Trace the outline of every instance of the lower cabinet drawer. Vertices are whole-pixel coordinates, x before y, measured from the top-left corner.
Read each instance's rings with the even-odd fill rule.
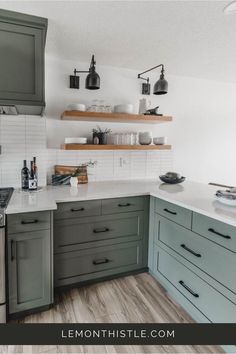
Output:
[[[155,212],[179,224],[187,228],[191,229],[192,212],[191,211],[187,209],[177,205],[158,198],[156,198],[155,201]]]
[[[92,279],[97,279],[104,276],[111,275],[142,268],[142,246],[141,242],[132,242],[128,243],[124,243],[113,246],[100,247],[87,250],[66,253],[55,255],[54,260],[55,282],[56,287],[75,283]]]
[[[144,210],[145,206],[144,204],[145,198],[146,197],[126,197],[124,198],[119,198],[102,200],[102,213],[103,215],[108,214],[122,213],[126,212]]]
[[[156,246],[155,251],[157,258],[158,256],[157,265],[157,270],[169,281],[197,308],[212,322],[230,322],[235,323],[236,315],[236,305],[229,300],[209,285],[202,279],[173,257],[160,248]]]
[[[55,222],[54,231],[54,253],[62,253],[82,249],[81,244],[89,243],[87,248],[91,248],[91,242],[94,242],[108,240],[113,240],[116,238],[124,238],[123,242],[134,241],[142,238],[144,225],[143,222],[143,212],[134,212],[110,216],[105,216],[90,218],[86,218],[82,220],[63,220]],[[127,238],[133,238],[128,241]],[[86,248],[85,244],[82,248]]]
[[[194,212],[193,215],[193,219],[192,230],[197,233],[215,242],[232,251],[236,252],[236,227],[232,226],[211,218],[205,216]]]
[[[155,242],[160,241],[168,246],[188,260],[232,291],[236,293],[236,278],[231,270],[236,269],[236,255],[232,252],[207,239],[160,216],[155,216],[155,225],[156,229],[155,234]]]
[[[92,200],[90,201],[68,202],[62,203],[58,203],[57,206],[57,210],[54,211],[54,219],[57,220],[65,219],[80,218],[91,216],[101,215],[101,201],[99,200]]]
[[[50,211],[42,211],[38,212],[21,213],[17,214],[11,214],[7,216],[7,224],[8,234],[18,233],[23,232],[42,230],[50,229]]]

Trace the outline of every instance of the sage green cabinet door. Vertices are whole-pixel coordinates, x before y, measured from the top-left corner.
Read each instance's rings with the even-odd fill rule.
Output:
[[[37,231],[9,235],[8,239],[8,270],[9,292],[9,312],[10,314],[50,304],[52,301],[52,281],[51,256],[52,252],[51,247],[50,230],[45,230],[41,231]]]
[[[44,33],[44,29],[10,23],[1,22],[1,11],[0,13],[0,46],[1,50],[0,61],[0,103],[25,104],[44,103]]]

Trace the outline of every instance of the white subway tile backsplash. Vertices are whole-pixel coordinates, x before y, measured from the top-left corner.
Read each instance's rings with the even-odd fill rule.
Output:
[[[57,150],[57,157],[56,164],[63,165],[67,165],[76,166],[77,162],[77,152],[75,151]]]
[[[109,180],[113,179],[114,173],[114,155],[113,151],[107,151],[103,152],[96,152],[94,156],[96,157],[94,158],[97,162],[95,169],[96,179],[97,180]]]
[[[145,151],[132,151],[131,154],[131,178],[137,179],[146,177],[146,168],[147,152]]]
[[[131,170],[131,152],[129,151],[114,151],[114,179],[128,179],[130,178]]]
[[[161,173],[161,156],[160,151],[148,151],[147,154],[147,158],[146,173],[146,177],[150,179],[151,178],[157,178]]]
[[[46,123],[45,118],[32,116],[6,116],[0,115],[0,143],[2,147],[2,153],[0,156],[0,186],[7,186],[20,187],[20,173],[24,159],[31,160],[33,156],[37,156],[37,162],[39,173],[39,185],[44,185],[51,182],[51,176],[54,172],[54,166],[57,164],[71,165],[75,166],[90,161],[97,161],[97,164],[93,167],[88,168],[89,181],[133,179],[144,178],[156,178],[161,174],[171,170],[173,165],[173,157],[171,151],[116,151],[68,151],[56,149],[46,149]]]

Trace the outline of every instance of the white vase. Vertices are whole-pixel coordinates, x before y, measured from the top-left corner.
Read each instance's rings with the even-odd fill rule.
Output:
[[[77,187],[78,183],[78,178],[76,177],[71,177],[70,180],[70,185],[73,187]]]

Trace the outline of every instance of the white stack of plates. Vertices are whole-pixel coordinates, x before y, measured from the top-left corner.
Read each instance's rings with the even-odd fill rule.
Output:
[[[82,112],[86,111],[86,105],[84,104],[76,103],[72,103],[74,104],[69,104],[67,108],[69,110],[83,111]]]
[[[65,138],[65,144],[87,144],[87,138],[85,137],[71,137],[73,138],[68,137],[70,138]]]
[[[232,206],[236,206],[236,195],[235,188],[233,189],[224,191],[222,190],[218,190],[215,195],[216,200],[217,200],[222,203],[228,205]]]

